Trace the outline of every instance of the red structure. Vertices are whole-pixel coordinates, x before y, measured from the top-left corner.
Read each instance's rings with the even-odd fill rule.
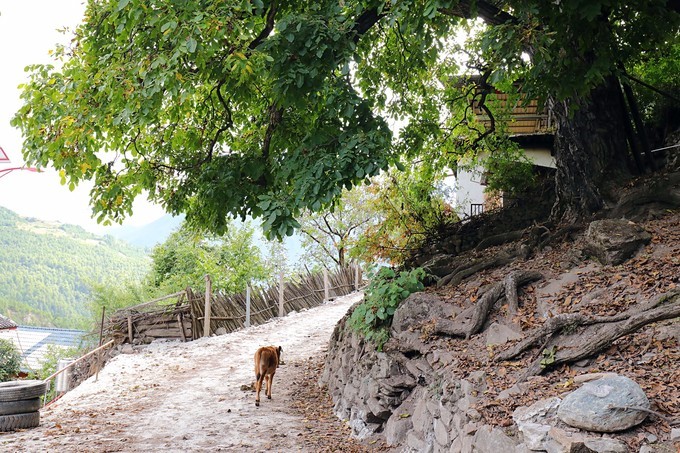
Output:
[[[12,167],[8,168],[0,169],[0,179],[13,171],[17,170],[21,170],[35,172],[41,171],[32,167],[26,167],[23,166],[19,167]],[[0,163],[8,163],[11,161],[2,147],[0,147]]]

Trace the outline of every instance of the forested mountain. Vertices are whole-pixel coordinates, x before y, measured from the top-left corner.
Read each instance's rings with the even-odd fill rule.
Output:
[[[109,236],[102,237],[91,234],[79,227],[71,225],[45,222],[36,219],[20,217],[11,211],[0,207],[0,313],[23,325],[48,326],[67,328],[89,328],[89,288],[91,282],[138,280],[147,273],[151,260],[144,249],[132,246]]]

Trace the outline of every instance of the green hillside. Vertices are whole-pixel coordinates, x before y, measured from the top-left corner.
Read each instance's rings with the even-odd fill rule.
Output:
[[[0,313],[23,325],[48,326],[67,328],[88,328],[89,311],[88,306],[90,283],[95,282],[137,280],[146,274],[150,265],[150,259],[144,249],[129,245],[110,236],[102,237],[91,234],[77,226],[46,222],[34,219],[23,218],[0,206]]]

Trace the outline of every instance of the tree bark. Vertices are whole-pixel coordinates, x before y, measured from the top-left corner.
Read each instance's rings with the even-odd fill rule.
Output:
[[[560,102],[554,102],[553,112],[556,119],[556,128],[554,151],[557,166],[556,177],[556,189],[557,199],[553,212],[553,219],[572,221],[588,216],[605,206],[606,198],[606,190],[605,183],[631,175],[626,166],[626,141],[624,119],[622,112],[625,107],[621,102],[615,77],[608,77],[603,84],[592,90],[589,96]]]

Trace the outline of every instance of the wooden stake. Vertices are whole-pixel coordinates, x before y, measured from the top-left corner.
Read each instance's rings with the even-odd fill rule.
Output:
[[[102,314],[100,326],[99,346],[103,345],[102,344],[103,338],[103,333],[105,314],[105,306],[103,306],[102,309]]]
[[[356,263],[352,266],[354,267],[355,275],[355,291],[358,291],[360,286],[359,273],[359,267]]]
[[[67,369],[72,367],[87,357],[91,355],[100,351],[101,350],[114,344],[114,340],[111,340],[105,344],[86,354],[75,360],[65,367],[49,376],[43,380],[46,382],[52,379]]]
[[[324,288],[324,302],[328,302],[329,300],[329,280],[328,271],[325,267],[323,272]]]
[[[279,317],[281,317],[285,316],[284,305],[284,275],[283,271],[280,271],[279,276]]]
[[[187,340],[184,330],[183,319],[181,314],[178,314],[177,316],[177,320],[180,331],[180,334],[183,342],[186,342]]]
[[[249,284],[248,283],[246,290],[246,310],[245,327],[249,327],[250,325],[251,309],[251,289]]]
[[[132,345],[133,339],[133,331],[132,320],[131,316],[129,316],[127,317],[128,327],[128,333],[129,341]]]
[[[203,336],[206,337],[210,336],[210,329],[211,309],[212,289],[210,276],[206,273],[205,278],[206,282],[205,303],[204,323],[203,332]]]

